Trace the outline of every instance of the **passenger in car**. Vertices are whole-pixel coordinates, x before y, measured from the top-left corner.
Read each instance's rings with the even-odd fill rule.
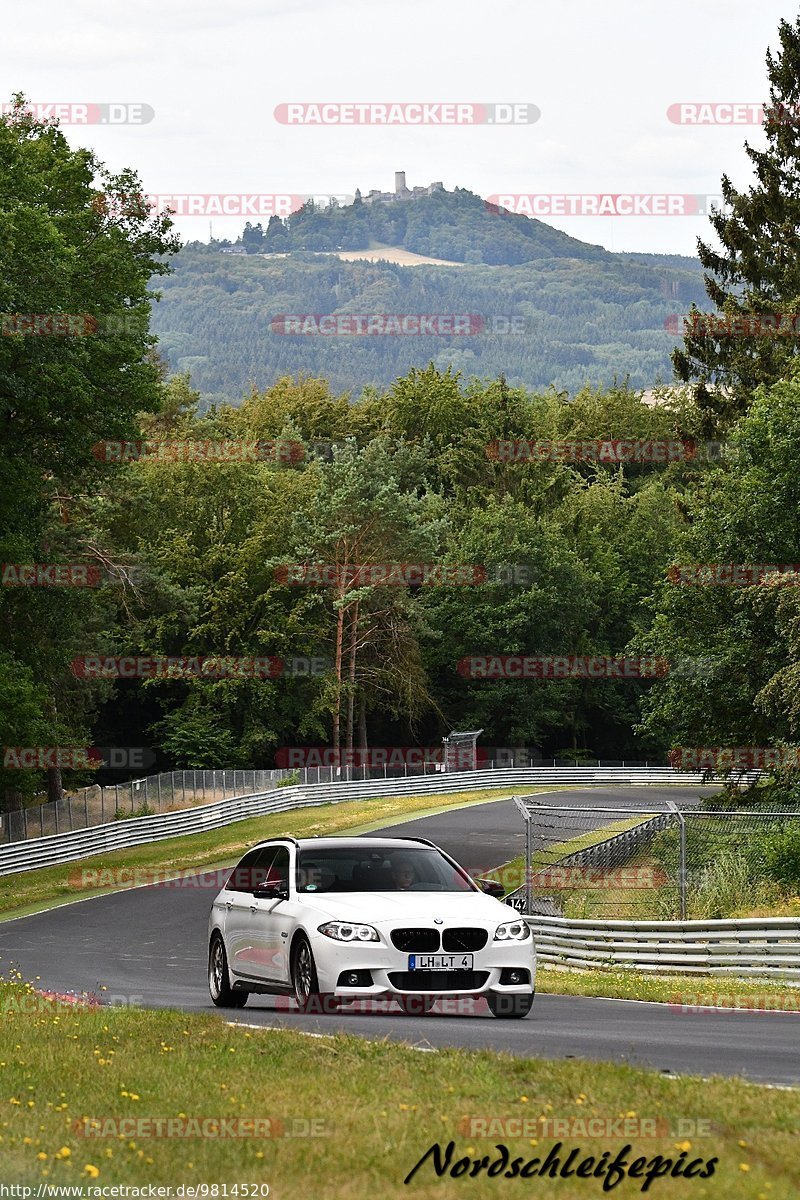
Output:
[[[395,859],[392,865],[392,879],[397,890],[407,890],[411,888],[416,881],[416,875],[414,867],[411,861],[406,858]]]

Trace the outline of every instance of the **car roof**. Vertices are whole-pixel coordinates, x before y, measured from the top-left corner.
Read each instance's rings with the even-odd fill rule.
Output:
[[[349,848],[362,850],[365,854],[372,850],[384,850],[402,847],[409,849],[439,849],[424,839],[401,837],[394,838],[388,837],[377,838],[352,836],[334,836],[297,839],[287,836],[266,839],[256,845],[264,846],[287,842],[295,844],[299,850],[341,849]]]

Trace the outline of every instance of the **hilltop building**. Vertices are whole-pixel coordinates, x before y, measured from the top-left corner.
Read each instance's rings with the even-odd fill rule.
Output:
[[[377,189],[371,189],[368,194],[363,200],[364,204],[381,203],[395,203],[400,201],[409,200],[422,196],[428,195],[445,190],[441,181],[437,181],[425,186],[416,186],[410,189],[406,185],[406,171],[395,171],[395,187],[393,192],[382,192]]]

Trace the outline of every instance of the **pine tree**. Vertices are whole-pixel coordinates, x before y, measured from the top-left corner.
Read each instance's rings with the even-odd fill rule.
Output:
[[[735,190],[726,174],[720,184],[725,207],[712,210],[711,224],[722,246],[719,252],[698,238],[698,254],[705,271],[705,287],[717,314],[703,314],[693,305],[687,324],[683,347],[673,351],[673,363],[678,380],[695,383],[695,395],[708,435],[718,431],[746,410],[755,387],[787,377],[799,348],[800,316],[793,323],[791,316],[800,312],[800,18],[793,24],[781,20],[779,27],[780,48],[774,56],[768,49],[766,58],[770,100],[763,113],[767,147],[760,151],[745,142],[745,150],[754,167],[756,181],[745,193]]]

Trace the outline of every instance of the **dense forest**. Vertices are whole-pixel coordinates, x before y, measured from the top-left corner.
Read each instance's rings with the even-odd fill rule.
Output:
[[[585,385],[608,386],[619,380],[644,390],[671,378],[670,354],[678,339],[664,324],[703,300],[703,285],[699,262],[686,258],[612,254],[559,235],[568,244],[555,253],[547,238],[537,244],[544,253],[519,265],[401,266],[388,262],[348,261],[298,250],[286,258],[226,255],[219,246],[189,245],[175,257],[172,274],[160,281],[161,299],[153,308],[152,326],[171,370],[190,373],[203,403],[238,402],[251,385],[264,389],[286,374],[299,371],[328,379],[333,389],[356,395],[365,387],[388,387],[396,377],[430,362],[488,380],[504,373],[513,386],[574,392]],[[473,314],[480,318],[469,335],[380,336],[292,334],[282,333],[282,314]],[[525,217],[514,218],[553,235],[558,232]],[[424,200],[413,200],[396,207],[410,210]],[[499,221],[479,207],[477,213],[488,221]]]

